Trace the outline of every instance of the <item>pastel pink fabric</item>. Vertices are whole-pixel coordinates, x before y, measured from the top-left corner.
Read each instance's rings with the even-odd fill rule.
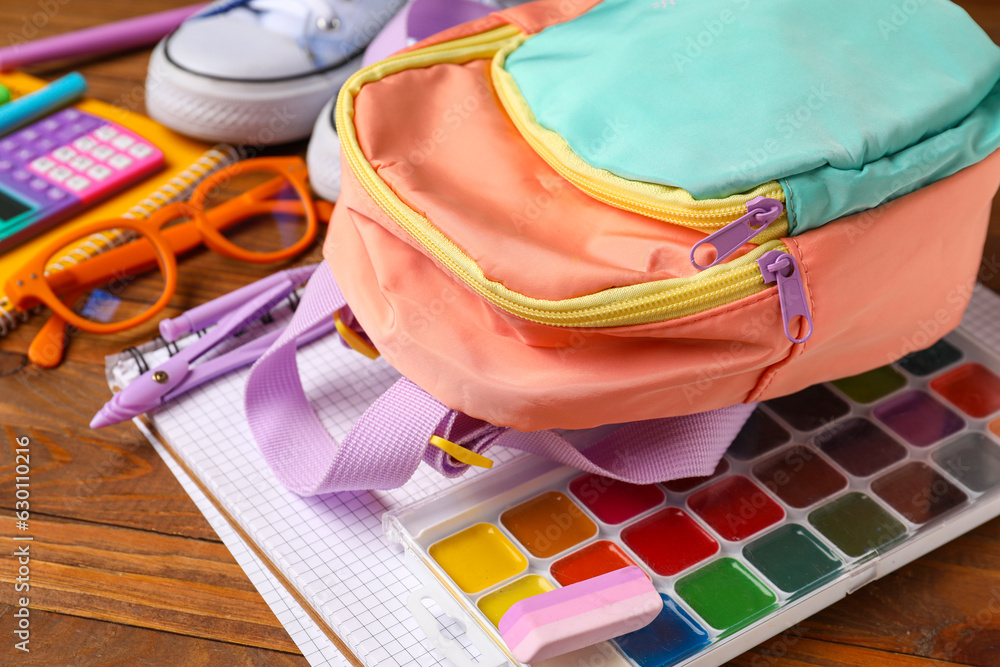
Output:
[[[969,301],[978,274],[995,194],[1000,183],[1000,153],[995,153],[981,163],[893,202],[863,213],[839,220],[786,241],[807,281],[815,333],[806,344],[794,347],[786,361],[769,370],[749,400],[762,400],[791,393],[814,382],[842,377],[853,372],[883,365],[929,346],[959,324]]]
[[[282,485],[303,496],[342,491],[397,488],[408,481],[422,459],[447,477],[461,475],[468,467],[428,444],[435,434],[479,454],[498,444],[542,456],[587,472],[639,484],[710,474],[753,410],[754,405],[735,405],[708,413],[625,424],[581,452],[560,435],[550,431],[521,433],[473,419],[450,409],[406,378],[401,378],[368,408],[341,443],[331,438],[304,394],[296,360],[297,342],[338,311],[346,310],[346,301],[328,268],[322,264],[314,273],[293,318],[278,339],[252,367],[245,391],[245,406],[249,427],[265,459]]]

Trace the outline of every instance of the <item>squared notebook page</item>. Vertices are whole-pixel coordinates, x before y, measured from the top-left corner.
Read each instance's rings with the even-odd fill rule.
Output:
[[[444,665],[451,664],[428,641],[405,605],[406,596],[421,585],[382,537],[381,514],[427,497],[480,472],[477,468],[456,480],[446,480],[423,463],[406,486],[392,491],[356,492],[301,498],[282,487],[271,473],[252,438],[243,411],[243,390],[250,368],[241,369],[191,391],[148,417],[158,433],[227,513],[361,661],[372,666]],[[305,391],[325,427],[335,439],[341,440],[364,410],[400,376],[382,360],[371,361],[345,347],[336,336],[329,336],[299,350],[299,366]],[[299,644],[311,664],[347,665],[343,658],[329,657],[338,650],[316,627],[301,636],[314,644],[325,644],[324,650]],[[141,372],[134,356],[124,353],[108,359],[108,378],[111,386],[124,387]],[[277,596],[270,588],[282,586],[265,569],[263,594],[284,624],[298,605],[291,595]],[[162,342],[151,341],[138,349],[148,366],[159,364],[170,355]],[[290,314],[286,305],[274,310],[275,323],[261,325],[246,335],[257,335],[286,322]],[[248,550],[234,531],[223,528],[219,535],[235,554]],[[473,650],[456,624],[444,618],[444,633]],[[505,449],[490,451],[496,466],[518,455]],[[260,570],[263,564],[251,553],[237,561]],[[201,511],[225,519],[205,496]],[[197,338],[193,335],[170,347],[176,352]],[[297,618],[300,628],[312,620],[304,614]],[[157,436],[144,430],[153,442]]]
[[[231,553],[309,663],[314,667],[348,667],[348,661],[333,643],[235,530],[230,523],[179,464],[154,434],[146,427],[145,423],[137,419],[135,423],[153,446]]]
[[[972,299],[963,317],[960,327],[962,331],[981,342],[983,346],[1000,354],[1000,296],[984,285],[977,283],[974,288]]]

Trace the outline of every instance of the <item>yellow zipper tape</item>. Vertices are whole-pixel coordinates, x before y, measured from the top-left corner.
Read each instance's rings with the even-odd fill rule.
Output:
[[[479,59],[491,58],[504,44],[524,38],[516,27],[508,25],[483,33],[390,57],[359,71],[344,84],[338,97],[335,113],[339,138],[352,171],[374,201],[432,256],[481,297],[502,310],[532,322],[561,327],[611,327],[643,324],[682,317],[718,307],[766,289],[755,260],[771,249],[788,250],[777,240],[768,242],[734,261],[711,268],[696,276],[656,281],[606,289],[596,293],[560,300],[544,300],[526,296],[488,278],[477,264],[426,218],[404,204],[376,173],[361,151],[353,122],[355,97],[363,86],[403,70],[447,63],[462,64]]]

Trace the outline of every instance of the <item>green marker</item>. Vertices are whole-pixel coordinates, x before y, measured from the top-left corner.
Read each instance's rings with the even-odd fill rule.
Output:
[[[10,100],[10,94],[8,89],[0,84],[0,104],[4,104]]]

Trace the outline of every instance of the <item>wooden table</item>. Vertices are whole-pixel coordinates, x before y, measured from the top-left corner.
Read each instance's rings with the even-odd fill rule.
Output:
[[[105,356],[151,336],[149,328],[133,335],[101,336],[79,335],[72,341],[66,362],[56,370],[40,370],[28,363],[23,352],[44,318],[36,317],[0,343],[0,509],[0,664],[93,665],[125,664],[174,665],[306,665],[306,661],[200,513],[153,449],[130,423],[94,432],[87,427],[90,418],[110,395],[103,374]],[[805,665],[1000,665],[1000,522],[998,518],[878,581],[732,662],[755,667]],[[44,4],[4,1],[0,6],[2,43],[34,23],[39,37],[184,4],[186,0],[51,2],[54,11],[44,11]],[[14,465],[15,437],[28,436],[32,443],[31,653],[24,654],[13,648],[16,563],[13,557]],[[185,272],[168,316],[249,282],[263,274],[263,269],[239,266],[204,252],[183,261],[192,270]],[[140,111],[148,50],[76,65],[89,79],[91,94],[105,101],[132,104]],[[1000,206],[995,206],[981,279],[1000,292]],[[959,1],[999,43],[1000,5],[991,0]],[[31,72],[51,80],[69,69],[33,68]],[[304,153],[304,143],[270,152]]]

